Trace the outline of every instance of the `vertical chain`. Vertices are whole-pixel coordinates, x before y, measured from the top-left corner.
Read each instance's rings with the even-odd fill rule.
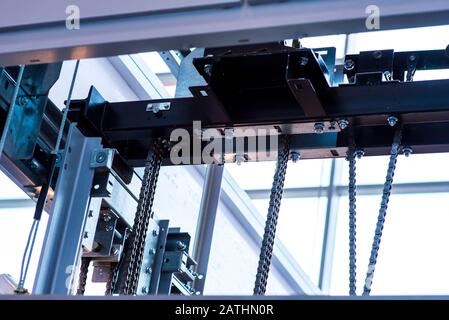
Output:
[[[278,154],[277,164],[272,186],[268,211],[265,229],[261,249],[255,284],[254,291],[254,295],[264,295],[266,290],[267,283],[273,250],[277,223],[282,196],[285,177],[289,155],[290,148],[289,139],[287,136],[281,136],[280,146]]]
[[[81,260],[80,270],[79,277],[77,292],[76,294],[79,295],[84,295],[88,272],[89,265],[91,261],[91,257],[82,257]]]
[[[132,232],[125,243],[125,248],[121,263],[113,270],[114,274],[109,285],[111,288],[111,293],[115,290],[116,282],[120,281],[118,291],[118,293],[131,295],[136,293],[138,280],[143,256],[143,252],[149,220],[153,217],[152,208],[159,172],[162,163],[164,148],[162,140],[156,140],[148,155],[147,159],[137,208]]]
[[[356,157],[355,153],[351,149],[348,153],[347,159],[349,163],[349,184],[348,188],[349,198],[349,293],[351,296],[356,295]]]
[[[390,153],[390,157],[386,176],[386,180],[384,184],[382,198],[377,222],[369,262],[364,288],[363,295],[370,295],[371,287],[378,255],[379,248],[386,215],[393,182],[393,179],[400,147],[402,135],[402,125],[398,122]]]

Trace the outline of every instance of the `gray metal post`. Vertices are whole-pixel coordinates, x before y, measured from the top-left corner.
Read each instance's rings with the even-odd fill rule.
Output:
[[[329,291],[332,273],[334,249],[335,249],[335,244],[337,224],[339,205],[339,196],[336,191],[336,185],[340,179],[342,170],[341,163],[334,159],[332,160],[329,185],[327,188],[327,204],[323,238],[322,253],[319,278],[319,283],[318,285],[324,294],[327,294]]]
[[[194,287],[197,292],[203,293],[208,265],[214,228],[217,209],[220,197],[221,185],[224,167],[223,165],[212,164],[207,167],[198,221],[197,229],[195,235],[195,240],[192,254],[197,263],[197,272],[200,276],[195,280]]]
[[[66,295],[71,293],[71,289],[79,257],[83,237],[87,211],[94,173],[94,169],[90,165],[93,150],[101,148],[101,138],[88,138],[82,135],[73,123],[68,135],[61,167],[55,190],[55,196],[53,200],[51,212],[34,285],[33,294],[57,294]]]

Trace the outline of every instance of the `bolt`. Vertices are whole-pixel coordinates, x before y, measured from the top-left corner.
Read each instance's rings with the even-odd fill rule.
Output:
[[[17,103],[18,105],[23,106],[27,105],[30,100],[27,96],[20,96],[19,98],[18,96]]]
[[[177,241],[176,244],[178,249],[182,251],[186,249],[187,245],[186,247],[186,244],[181,241]]]
[[[412,147],[408,146],[404,146],[406,147],[403,147],[403,154],[407,157],[408,157],[412,154],[413,150]]]
[[[374,51],[373,54],[373,58],[377,60],[381,59],[383,55],[382,52],[383,51]]]
[[[300,153],[295,151],[292,151],[294,152],[290,152],[292,153],[290,154],[292,162],[295,163],[300,159]]]
[[[145,286],[143,287],[142,288],[141,290],[143,294],[147,294],[148,292],[146,287]]]
[[[151,274],[152,272],[152,268],[148,267],[146,267],[145,272],[147,274]]]
[[[156,114],[157,113],[160,111],[160,107],[159,104],[154,104],[152,107],[152,112]]]
[[[106,159],[106,153],[102,151],[98,153],[97,152],[96,158],[96,162],[99,163],[103,163]]]
[[[344,68],[349,71],[353,69],[354,69],[355,63],[352,59],[347,59],[349,60],[345,60],[344,64]]]
[[[84,234],[84,238],[88,238],[88,236],[89,236],[87,231],[85,231]]]
[[[320,122],[314,124],[314,132],[318,134],[320,134],[324,132],[324,123]]]
[[[387,119],[388,124],[392,127],[396,125],[398,121],[398,118],[395,116],[389,116]]]
[[[305,66],[306,66],[309,60],[307,57],[300,57],[299,62],[300,66],[304,67]]]
[[[158,230],[156,229],[155,228],[152,232],[153,237],[157,237],[159,234]]]
[[[112,251],[112,255],[115,256],[117,256],[119,252],[119,250],[115,247],[113,247]]]
[[[237,165],[241,165],[244,161],[245,163],[245,159],[244,155],[236,155],[235,157],[235,161]]]
[[[341,129],[342,130],[343,130],[348,127],[349,123],[350,122],[346,119],[340,119],[339,121],[338,119],[338,124]]]
[[[152,247],[149,251],[150,256],[151,255],[154,255],[156,252],[157,251],[153,248]]]
[[[211,64],[208,64],[204,65],[204,72],[209,76],[211,76],[212,70],[212,66]]]
[[[106,224],[105,230],[108,232],[112,231],[114,229],[112,225],[108,224],[107,226]]]
[[[416,60],[416,56],[415,55],[411,55],[410,57],[409,55],[409,59],[412,63],[413,62]]]
[[[361,159],[364,155],[365,153],[363,149],[357,149],[354,153],[355,156],[359,159]]]
[[[106,222],[110,221],[111,220],[111,216],[109,214],[105,214],[104,216],[103,214],[103,221]]]

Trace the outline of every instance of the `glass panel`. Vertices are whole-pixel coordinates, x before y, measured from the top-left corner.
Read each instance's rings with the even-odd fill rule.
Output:
[[[412,154],[409,158],[401,155],[398,158],[394,179],[394,183],[405,183],[433,181],[449,181],[449,170],[443,170],[449,161],[449,153],[441,153],[437,154]],[[384,184],[389,158],[387,155],[380,157],[365,157],[357,161],[357,184]],[[337,161],[345,161],[343,174],[340,183],[346,185],[348,180],[348,165],[345,160],[341,159]]]
[[[304,198],[298,199],[290,198],[286,198],[282,200],[277,229],[277,240],[281,242],[288,250],[302,268],[309,276],[315,284],[317,284],[319,275],[325,216],[327,198]],[[268,199],[252,200],[258,210],[265,219],[269,201]]]
[[[449,242],[449,234],[446,229],[449,224],[449,193],[443,194],[426,194],[392,195],[390,202],[372,288],[372,295],[448,294],[449,280],[447,273],[449,262],[449,252],[446,247]],[[365,278],[380,201],[380,196],[365,196],[357,198],[357,293],[361,293]],[[335,295],[348,295],[348,204],[347,197],[343,197],[340,205],[333,268],[333,273],[330,294]]]
[[[350,53],[357,53],[361,51],[377,50],[382,49],[393,49],[396,51],[432,50],[446,48],[447,44],[447,36],[449,33],[449,25],[441,26],[393,30],[361,33],[352,35],[354,42],[351,41],[352,45],[348,49]]]
[[[285,182],[285,188],[308,187],[327,185],[331,161],[329,160],[305,160],[295,163],[289,162]],[[266,189],[271,189],[273,181],[273,177],[276,165],[276,161],[269,161],[265,162],[254,162],[244,163],[240,165],[234,164],[226,164],[226,168],[237,182],[241,188],[245,190]]]

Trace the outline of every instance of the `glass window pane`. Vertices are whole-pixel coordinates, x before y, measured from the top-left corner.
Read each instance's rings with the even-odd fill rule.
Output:
[[[372,287],[372,295],[379,295],[448,294],[449,278],[447,271],[449,263],[449,252],[446,247],[449,242],[449,234],[446,229],[449,224],[449,193],[442,194],[426,194],[392,195],[390,201]],[[365,196],[357,198],[357,293],[361,293],[366,274],[380,201],[380,196]],[[346,295],[348,291],[348,202],[346,196],[340,203],[331,288],[330,293],[334,295]]]
[[[308,187],[327,185],[331,163],[330,160],[303,160],[296,163],[289,162],[285,182],[285,188]],[[271,189],[276,165],[276,161],[267,161],[265,162],[250,162],[239,165],[235,164],[226,164],[226,168],[237,182],[242,189],[246,190],[267,189]]]
[[[382,49],[393,49],[396,51],[432,50],[446,48],[447,44],[447,36],[449,33],[449,25],[440,26],[416,28],[382,31],[359,33],[350,36],[354,39],[353,45],[348,48],[349,53],[357,53],[361,51],[377,50]]]
[[[325,215],[327,199],[323,198],[303,198],[299,199],[293,198],[285,198],[282,200],[278,222],[276,239],[282,243],[301,267],[309,276],[314,283],[318,283],[319,272],[321,260],[321,255]],[[252,201],[265,220],[269,203],[268,199],[254,200]]]
[[[449,153],[440,153],[436,154],[412,154],[409,158],[401,155],[398,158],[394,179],[394,183],[403,183],[441,181],[449,181],[449,170],[443,170],[449,161]],[[387,155],[380,157],[364,157],[357,161],[357,184],[383,184],[385,181],[389,158]],[[346,185],[348,180],[348,164],[343,158],[338,161],[344,161],[343,167],[345,168],[340,183]]]

